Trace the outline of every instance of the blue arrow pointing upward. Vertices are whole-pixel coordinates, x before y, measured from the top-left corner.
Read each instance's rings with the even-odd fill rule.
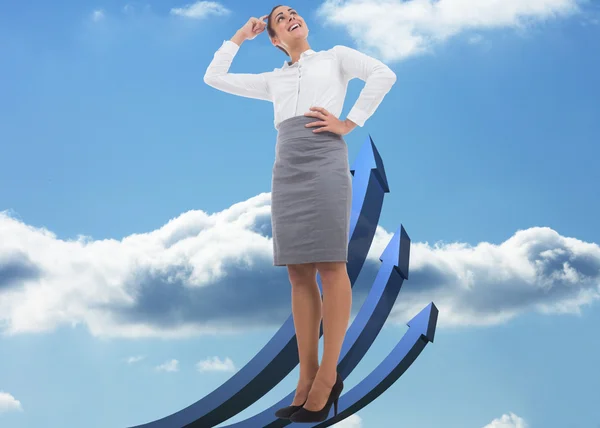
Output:
[[[351,167],[350,171],[353,175],[353,193],[352,208],[350,220],[350,239],[348,255],[348,273],[351,278],[357,277],[361,270],[371,245],[380,217],[384,194],[390,192],[382,159],[370,135],[368,139],[364,142],[355,161]]]
[[[198,401],[175,413],[158,420],[137,426],[134,428],[212,427],[219,424],[245,409],[261,398],[290,373],[299,362],[296,338],[292,315],[291,314],[268,343],[243,367],[222,385]],[[381,158],[370,136],[362,148],[352,170],[353,176],[353,191],[348,252],[348,273],[353,287],[362,267],[373,239],[382,209],[384,194],[389,192],[386,176]]]
[[[404,279],[398,266],[408,266],[410,250],[410,240],[402,224],[386,247],[380,258],[382,264],[368,296],[348,330],[343,344],[338,365],[338,371],[343,379],[348,376],[364,356],[382,328],[392,308],[400,290]],[[274,416],[276,409],[289,405],[295,396],[294,390],[285,397],[269,408],[245,420],[223,427],[224,428],[253,428],[257,427],[274,428],[289,425],[291,421],[279,419]]]
[[[364,356],[376,338],[388,317],[393,307],[404,281],[408,276],[408,272],[410,248],[410,240],[402,224],[392,238],[380,258],[382,265],[368,295],[359,312],[348,330],[342,349],[338,370],[342,379],[346,378],[358,364]]]
[[[433,301],[407,323],[409,328],[398,344],[390,353],[372,372],[353,388],[339,398],[338,415],[323,422],[314,424],[303,424],[303,426],[323,428],[330,426],[350,416],[366,406],[382,394],[407,370],[420,354],[428,342],[433,342],[438,318],[438,310]]]

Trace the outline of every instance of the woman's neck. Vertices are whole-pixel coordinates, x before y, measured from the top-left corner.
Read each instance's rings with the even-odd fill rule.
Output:
[[[297,46],[291,47],[287,47],[286,50],[288,51],[290,58],[289,64],[291,65],[299,60],[300,57],[302,53],[310,49],[311,49],[309,44],[308,41],[304,40]]]

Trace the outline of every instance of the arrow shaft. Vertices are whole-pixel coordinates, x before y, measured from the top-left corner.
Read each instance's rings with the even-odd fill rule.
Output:
[[[350,416],[365,407],[381,395],[398,380],[401,375],[408,369],[417,358],[426,346],[427,342],[423,339],[421,334],[413,330],[409,329],[403,337],[395,349],[364,379],[339,399],[338,414],[321,423],[310,425],[310,427],[315,427],[322,428],[330,426]]]

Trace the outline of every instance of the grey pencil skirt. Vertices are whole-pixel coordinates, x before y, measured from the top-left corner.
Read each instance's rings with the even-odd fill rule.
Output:
[[[305,263],[338,261],[347,262],[348,250],[349,227],[352,193],[352,176],[349,170],[347,145],[342,136],[328,131],[313,134],[314,127],[305,127],[306,124],[320,119],[301,115],[284,120],[279,124],[272,176],[271,208],[274,266]]]

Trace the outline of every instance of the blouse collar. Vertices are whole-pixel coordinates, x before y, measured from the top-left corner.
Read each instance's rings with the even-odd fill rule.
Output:
[[[307,49],[307,50],[301,53],[300,58],[303,58],[310,55],[314,54],[316,52],[312,49]],[[283,65],[283,69],[293,66],[288,63],[290,62],[286,60]],[[295,65],[297,63],[296,61]]]

